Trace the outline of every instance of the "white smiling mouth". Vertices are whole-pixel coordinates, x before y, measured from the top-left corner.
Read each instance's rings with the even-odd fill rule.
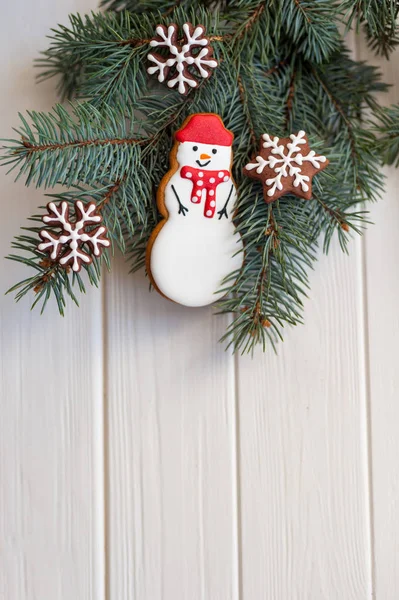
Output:
[[[207,166],[211,161],[211,158],[210,160],[206,161],[208,162],[202,163],[198,160],[196,161],[199,166],[202,167],[202,168]]]

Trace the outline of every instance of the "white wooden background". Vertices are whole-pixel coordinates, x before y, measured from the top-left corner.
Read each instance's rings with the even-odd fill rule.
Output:
[[[211,309],[184,309],[148,292],[144,275],[128,276],[124,261],[118,258],[101,291],[90,290],[78,310],[70,305],[64,320],[52,305],[43,316],[28,311],[28,301],[15,306],[12,297],[0,298],[0,600],[367,600],[397,600],[399,596],[399,367],[398,360],[399,226],[398,173],[389,169],[386,197],[370,211],[375,224],[363,239],[353,240],[350,257],[344,256],[335,244],[329,257],[322,256],[311,278],[312,294],[306,305],[306,324],[288,332],[277,357],[271,352],[251,358],[231,358],[216,341],[226,328],[226,319],[213,317]],[[95,10],[97,0],[13,0],[0,8],[0,136],[9,137],[19,109],[49,109],[55,100],[54,82],[35,86],[32,60],[46,44],[45,36],[57,22],[65,23],[69,12]],[[24,188],[1,172],[0,256],[8,254],[12,235],[43,200],[42,192]],[[386,81],[396,84],[383,102],[399,101],[399,57],[381,63]],[[5,290],[27,271],[2,259],[0,263],[0,290]],[[354,43],[358,58],[369,57],[362,41]]]

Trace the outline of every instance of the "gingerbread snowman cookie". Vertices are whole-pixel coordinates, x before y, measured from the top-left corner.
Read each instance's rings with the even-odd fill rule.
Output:
[[[231,174],[233,134],[225,128],[219,115],[208,113],[200,113],[189,116],[175,135],[175,142],[170,157],[170,169],[162,180],[157,193],[157,206],[163,218],[151,235],[147,249],[147,271],[155,288],[163,295],[177,303],[192,307],[206,306],[221,298],[225,293],[220,291],[224,277],[241,268],[243,258],[241,237],[235,230],[233,218],[237,196],[235,184]]]

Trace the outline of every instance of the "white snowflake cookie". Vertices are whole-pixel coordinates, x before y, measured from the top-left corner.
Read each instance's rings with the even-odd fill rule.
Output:
[[[40,251],[48,253],[53,261],[58,263],[63,267],[71,266],[74,272],[79,272],[83,263],[88,264],[92,263],[92,255],[99,257],[103,249],[110,246],[110,241],[105,237],[107,230],[105,226],[92,227],[102,222],[102,217],[98,213],[95,203],[84,204],[79,199],[75,204],[75,220],[71,222],[69,212],[69,204],[65,200],[58,205],[51,201],[47,206],[48,214],[43,216],[43,222],[61,229],[61,233],[57,235],[46,228],[40,231],[39,235],[43,241],[37,246]],[[91,253],[81,248],[85,243]]]
[[[316,154],[309,146],[308,138],[302,129],[296,134],[292,134],[287,138],[281,139],[277,137],[272,138],[266,133],[261,136],[259,153],[244,167],[244,175],[262,181],[265,201],[269,203],[290,192],[305,199],[310,199],[312,195],[312,177],[326,167],[329,162],[325,156]]]
[[[209,77],[213,69],[217,67],[218,63],[212,56],[212,49],[208,38],[204,37],[205,29],[202,25],[195,27],[190,23],[185,23],[183,27],[184,43],[180,44],[178,38],[178,25],[174,24],[156,26],[157,36],[150,41],[150,47],[167,48],[168,53],[164,55],[154,52],[148,53],[148,60],[152,63],[147,70],[150,75],[156,74],[159,82],[166,82],[169,88],[177,88],[180,94],[186,95],[190,89],[198,86],[198,77],[205,78]]]

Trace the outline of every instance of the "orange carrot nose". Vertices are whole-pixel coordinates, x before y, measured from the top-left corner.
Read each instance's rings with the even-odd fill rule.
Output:
[[[200,157],[201,161],[202,160],[210,159],[211,157],[210,155],[206,154],[201,154]]]

